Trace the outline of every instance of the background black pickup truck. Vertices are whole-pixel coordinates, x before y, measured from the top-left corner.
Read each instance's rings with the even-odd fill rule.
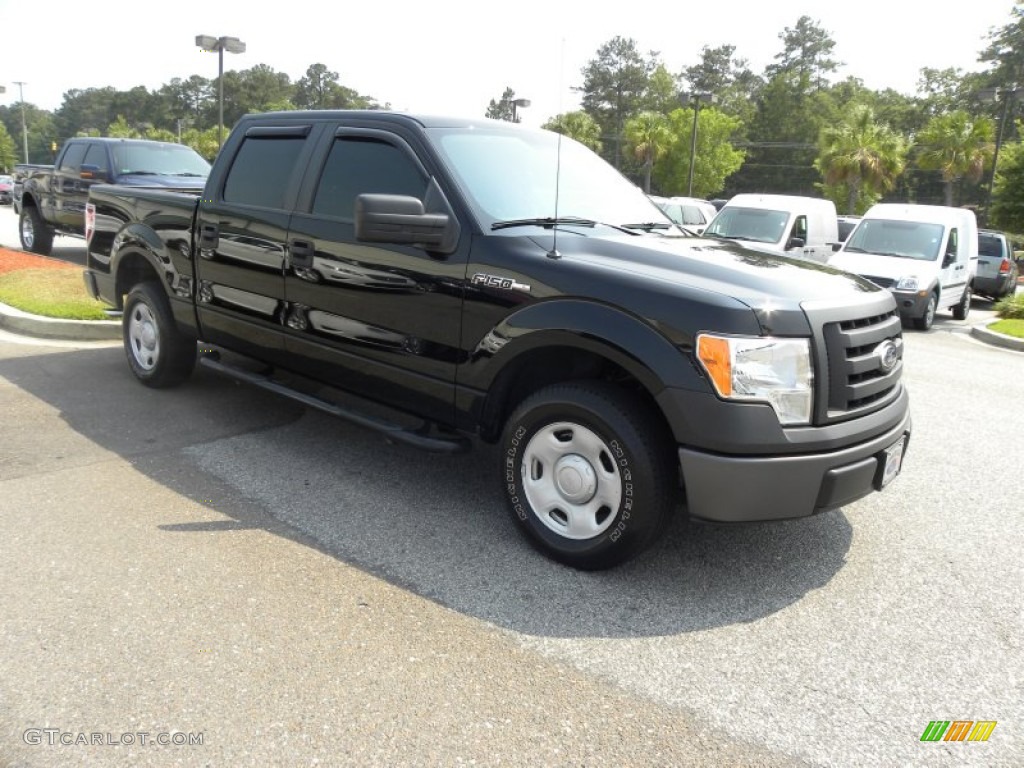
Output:
[[[96,183],[167,188],[196,192],[201,191],[209,172],[210,164],[188,146],[165,142],[91,137],[70,139],[64,144],[54,166],[24,166],[18,198],[20,240],[25,250],[45,255],[50,252],[54,235],[58,233],[80,237],[84,236],[84,213],[89,187]]]
[[[693,519],[733,522],[794,518],[836,508],[884,486],[898,473],[911,430],[907,394],[902,385],[902,327],[890,292],[830,267],[753,252],[681,233],[639,190],[585,147],[552,133],[486,120],[424,118],[380,112],[290,112],[243,117],[219,154],[201,198],[99,185],[90,189],[87,284],[91,293],[124,311],[124,342],[130,370],[146,385],[177,385],[189,375],[197,358],[197,338],[227,352],[201,356],[200,363],[428,449],[453,452],[469,446],[467,436],[501,444],[496,475],[517,525],[546,554],[578,568],[602,568],[624,561],[655,540],[680,501]]]

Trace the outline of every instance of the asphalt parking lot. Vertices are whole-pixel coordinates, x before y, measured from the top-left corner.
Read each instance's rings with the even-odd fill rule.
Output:
[[[1024,491],[1019,454],[1024,394],[1024,353],[992,348],[968,336],[968,324],[941,315],[931,333],[906,332],[906,380],[911,392],[915,429],[903,472],[885,492],[814,519],[764,526],[717,528],[675,523],[664,541],[642,558],[612,572],[578,573],[543,560],[519,539],[502,505],[490,448],[458,458],[426,455],[204,372],[173,392],[151,392],[132,381],[117,345],[66,346],[0,336],[0,765],[454,764],[571,765],[823,765],[1018,766],[1024,763],[1024,565]],[[33,727],[69,733],[204,732],[203,745],[163,747],[30,744],[24,734]],[[989,741],[924,743],[919,738],[931,720],[996,721]],[[989,308],[980,301],[969,319],[976,323]]]

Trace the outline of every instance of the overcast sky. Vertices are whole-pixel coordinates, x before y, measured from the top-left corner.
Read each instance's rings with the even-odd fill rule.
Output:
[[[0,0],[0,85],[6,86],[0,105],[19,101],[17,81],[24,81],[24,100],[46,109],[57,109],[67,89],[111,86],[123,90],[142,84],[154,90],[174,77],[217,76],[217,55],[202,52],[193,44],[196,34],[238,37],[248,45],[246,54],[225,54],[225,69],[245,69],[261,62],[297,80],[311,63],[320,62],[339,74],[340,83],[400,110],[479,117],[508,85],[533,104],[521,113],[524,123],[538,125],[555,114],[579,108],[573,87],[582,84],[581,70],[603,44],[617,35],[634,39],[642,52],[656,51],[671,73],[697,63],[701,47],[732,44],[758,74],[783,47],[778,35],[805,14],[823,26],[836,42],[835,57],[845,64],[838,75],[860,77],[869,88],[913,93],[921,67],[959,67],[969,72],[985,68],[976,60],[990,30],[1008,24],[1014,3],[1010,0],[973,0],[955,5],[926,0],[726,0],[602,3],[567,0],[475,0],[403,0],[318,3],[304,0],[268,3],[225,0],[154,2]]]

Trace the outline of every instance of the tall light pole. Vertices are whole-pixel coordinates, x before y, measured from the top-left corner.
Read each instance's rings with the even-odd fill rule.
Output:
[[[527,108],[531,106],[531,100],[523,98],[519,98],[517,99],[511,100],[512,112],[512,122],[517,123],[519,122],[517,111],[517,108]]]
[[[695,92],[681,94],[680,98],[680,102],[684,107],[688,106],[692,106],[694,110],[694,116],[692,129],[691,142],[690,161],[688,179],[688,196],[692,197],[693,193],[693,187],[694,165],[696,148],[698,117],[701,103],[713,104],[717,102],[717,98],[714,94]]]
[[[23,136],[23,147],[25,162],[27,164],[29,163],[28,140],[26,122],[26,113],[23,92],[23,86],[28,83],[22,81],[12,81],[19,86],[19,99],[21,103],[22,130]]]
[[[216,37],[204,35],[198,35],[195,39],[196,45],[201,49],[208,52],[217,51],[219,63],[218,69],[219,103],[218,148],[223,144],[223,54],[226,49],[228,52],[237,54],[246,52],[246,44],[237,38],[231,37]]]
[[[985,211],[985,222],[987,226],[988,221],[999,154],[1004,132],[1004,128],[1007,121],[1011,116],[1011,105],[1024,100],[1024,87],[1018,87],[1016,83],[1007,88],[990,87],[979,90],[978,95],[982,101],[995,102],[1002,100],[1002,108],[993,156],[993,163],[990,181],[987,189]]]

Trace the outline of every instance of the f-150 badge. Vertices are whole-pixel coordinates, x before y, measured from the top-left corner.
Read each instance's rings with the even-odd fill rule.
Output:
[[[471,278],[471,283],[477,285],[511,290],[515,290],[529,293],[531,290],[531,285],[520,283],[510,278],[482,273],[475,273]]]

